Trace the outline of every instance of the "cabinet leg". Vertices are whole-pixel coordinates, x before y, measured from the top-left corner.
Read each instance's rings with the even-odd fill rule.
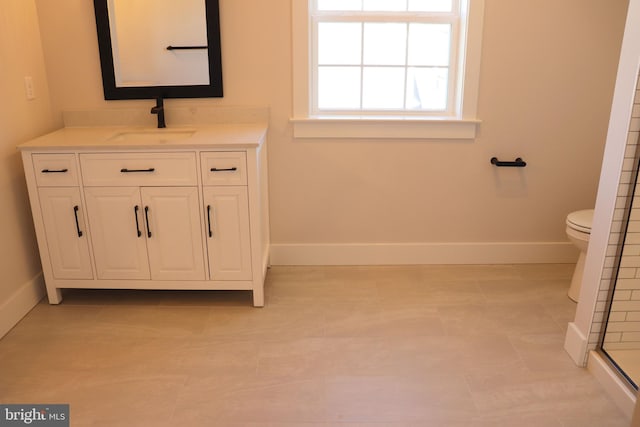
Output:
[[[47,292],[49,304],[51,304],[56,305],[61,303],[62,299],[62,294],[61,289],[57,288],[48,288],[47,286]]]
[[[263,307],[264,305],[264,290],[262,287],[259,289],[253,289],[253,303],[254,307]]]

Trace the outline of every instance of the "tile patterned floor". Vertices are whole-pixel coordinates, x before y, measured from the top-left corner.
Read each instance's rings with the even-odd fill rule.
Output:
[[[626,427],[629,423],[590,374],[574,365],[562,348],[566,325],[573,318],[575,306],[566,296],[573,265],[507,265],[499,266],[293,267],[272,267],[266,283],[266,308],[252,308],[247,292],[114,291],[67,291],[62,305],[51,306],[42,301],[0,343],[0,403],[70,403],[72,426],[373,427],[513,427]]]

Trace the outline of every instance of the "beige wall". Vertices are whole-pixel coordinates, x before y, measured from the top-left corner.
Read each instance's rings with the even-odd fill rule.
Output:
[[[20,157],[15,145],[52,129],[53,125],[35,4],[34,0],[3,0],[0,5],[0,92],[2,99],[0,103],[0,268],[2,275],[0,282],[0,306],[23,285],[31,281],[40,271],[39,261]],[[24,85],[24,76],[32,76],[37,98],[31,101],[26,100]]]
[[[270,105],[270,169],[272,238],[275,243],[460,242],[565,242],[564,219],[569,211],[593,206],[601,161],[626,10],[627,0],[486,0],[479,111],[482,122],[479,138],[471,142],[410,141],[294,140],[288,120],[292,112],[291,72],[290,0],[221,0],[221,17],[225,98],[205,100],[170,100],[167,106],[191,104],[222,105]],[[60,125],[60,110],[151,106],[151,101],[103,101],[92,5],[86,0],[37,0],[55,118]],[[497,169],[488,164],[493,155],[507,160],[521,156],[530,164],[525,170]]]

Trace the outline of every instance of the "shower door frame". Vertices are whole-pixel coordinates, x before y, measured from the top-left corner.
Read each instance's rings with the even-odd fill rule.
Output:
[[[636,190],[639,186],[638,179],[640,168],[640,132],[637,133],[636,140],[633,167],[629,181],[630,183],[626,196],[623,219],[620,228],[620,239],[618,242],[614,259],[613,272],[607,292],[608,293],[602,321],[602,326],[596,350],[610,366],[615,374],[626,384],[633,390],[637,392],[640,379],[634,379],[629,376],[609,352],[605,347],[605,342],[615,291],[626,241],[627,237],[629,222],[635,199]],[[640,96],[636,95],[635,103],[640,103]],[[640,85],[636,85],[636,92],[640,91]],[[619,186],[623,185],[622,181]],[[638,202],[640,202],[640,196]]]

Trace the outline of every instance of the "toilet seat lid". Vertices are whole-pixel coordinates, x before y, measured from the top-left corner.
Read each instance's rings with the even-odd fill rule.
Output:
[[[567,215],[566,222],[567,226],[575,230],[586,233],[590,233],[592,228],[594,209],[587,209],[573,212]]]

